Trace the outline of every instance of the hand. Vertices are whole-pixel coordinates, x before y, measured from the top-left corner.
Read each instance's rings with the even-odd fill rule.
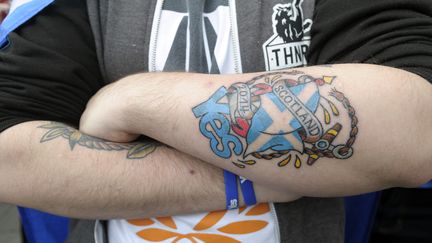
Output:
[[[127,120],[125,109],[128,106],[126,101],[130,98],[130,94],[128,91],[127,81],[121,80],[120,81],[107,85],[98,91],[89,101],[85,110],[80,119],[80,131],[89,135],[115,142],[130,142],[136,139],[139,135],[127,131],[127,126],[125,121]]]

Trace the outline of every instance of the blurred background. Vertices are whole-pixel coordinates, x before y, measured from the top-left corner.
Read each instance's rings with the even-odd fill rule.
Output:
[[[0,204],[0,243],[23,243],[22,238],[23,240],[22,234],[17,208],[11,205]]]
[[[0,0],[0,23],[3,20],[7,13],[9,8],[9,0]]]

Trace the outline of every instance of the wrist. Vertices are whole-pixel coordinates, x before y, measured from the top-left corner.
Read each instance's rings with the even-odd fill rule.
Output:
[[[93,130],[101,130],[104,134],[103,138],[111,141],[122,142],[129,142],[135,140],[138,136],[139,133],[135,131],[134,126],[135,119],[130,119],[135,115],[131,113],[134,109],[136,103],[135,98],[136,96],[133,92],[133,87],[130,83],[129,76],[114,83],[107,85],[96,94],[89,103],[88,106],[96,106],[98,109],[90,109],[93,117],[98,117],[100,118],[91,124],[97,127]],[[99,115],[94,113],[102,113]]]
[[[143,73],[129,76],[120,81],[121,83],[123,96],[120,109],[122,114],[122,127],[126,132],[146,135],[151,136],[156,134],[160,134],[161,130],[170,130],[175,128],[166,125],[172,124],[173,118],[180,120],[183,114],[189,114],[189,99],[195,83],[193,79],[186,79],[184,75],[192,76],[197,74],[173,73]]]
[[[121,131],[131,134],[143,134],[148,135],[148,129],[151,129],[154,124],[155,116],[159,113],[158,109],[161,97],[157,97],[153,92],[156,92],[156,81],[154,75],[146,73],[144,74],[137,74],[129,76],[119,81],[119,88],[121,96],[118,99],[119,105],[118,110],[120,115],[119,127]]]

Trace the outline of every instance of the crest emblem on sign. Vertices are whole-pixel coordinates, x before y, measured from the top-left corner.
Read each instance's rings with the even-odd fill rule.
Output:
[[[265,57],[266,71],[303,66],[307,64],[306,59],[306,54],[308,50],[310,42],[310,37],[309,33],[312,26],[312,19],[304,19],[304,16],[302,6],[303,0],[294,0],[290,3],[284,4],[278,4],[273,7],[273,13],[272,17],[273,25],[273,34],[263,45],[263,50]]]

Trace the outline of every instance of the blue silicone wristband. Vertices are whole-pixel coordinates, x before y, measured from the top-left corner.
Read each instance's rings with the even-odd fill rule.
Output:
[[[238,196],[237,179],[237,175],[234,174],[228,171],[224,170],[224,177],[226,196],[226,205],[228,210],[238,208]]]
[[[253,182],[245,178],[240,176],[240,185],[244,200],[245,204],[248,206],[254,205],[258,203],[257,202],[253,186]]]

